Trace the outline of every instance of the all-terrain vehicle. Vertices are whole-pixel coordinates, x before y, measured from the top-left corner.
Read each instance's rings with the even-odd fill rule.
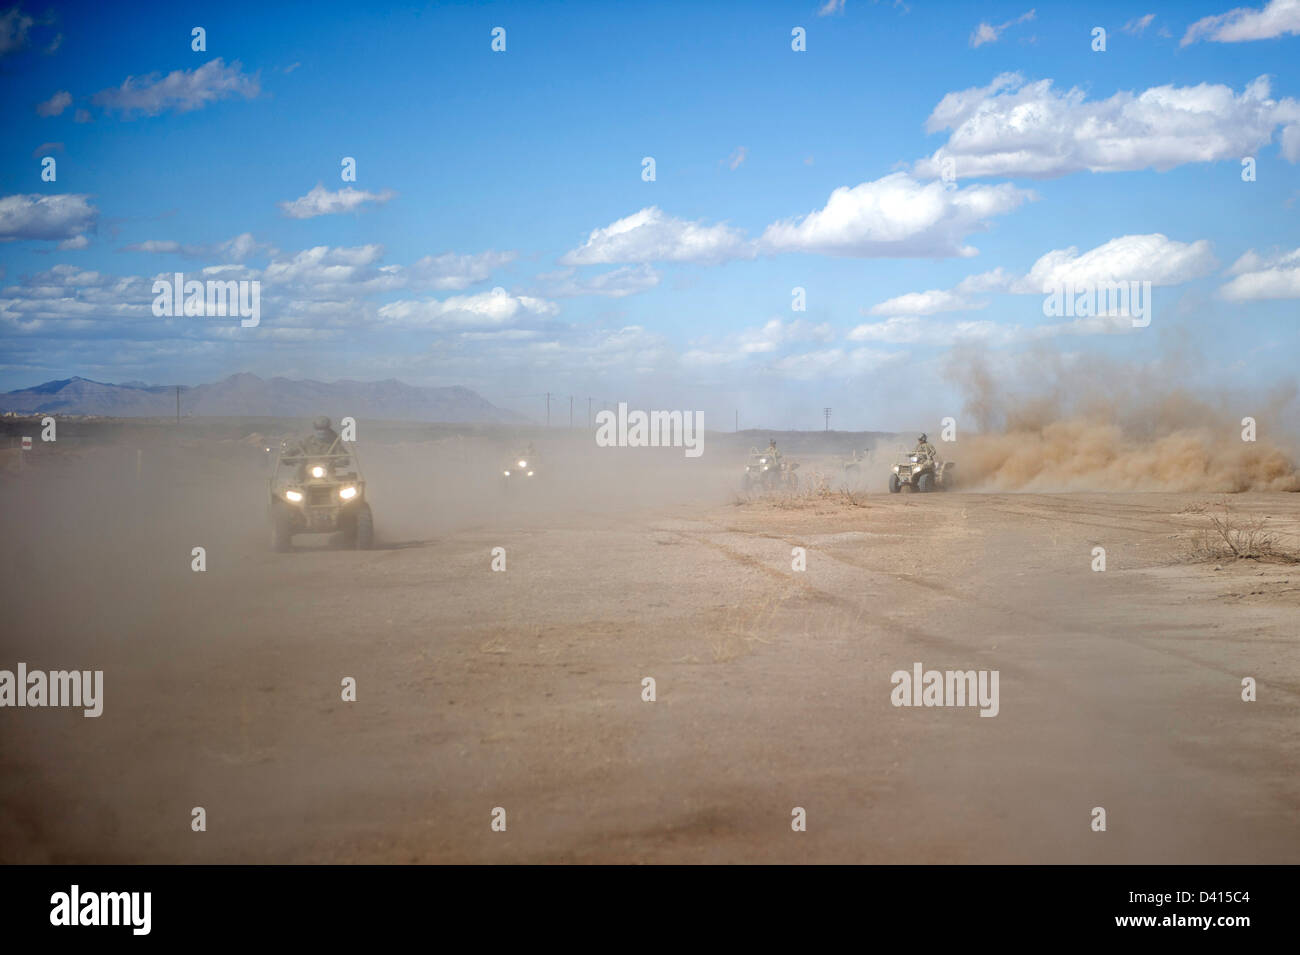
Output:
[[[782,457],[775,457],[766,452],[751,447],[749,460],[746,466],[743,482],[743,487],[746,492],[756,489],[767,491],[782,489],[794,490],[798,485],[797,469],[799,465],[786,460]]]
[[[292,535],[304,533],[319,534],[342,532],[344,543],[357,549],[371,549],[374,539],[373,520],[355,447],[345,448],[337,440],[328,454],[303,453],[302,449],[282,441],[269,484],[269,507],[272,548],[280,552],[292,550]]]
[[[898,464],[894,465],[889,480],[889,493],[898,493],[904,488],[920,492],[950,489],[953,481],[952,469],[955,465],[951,462],[939,462],[929,454],[915,451],[903,454]]]
[[[507,489],[512,485],[525,482],[531,483],[537,479],[541,471],[535,450],[530,448],[520,452],[505,463],[502,470],[502,482]]]

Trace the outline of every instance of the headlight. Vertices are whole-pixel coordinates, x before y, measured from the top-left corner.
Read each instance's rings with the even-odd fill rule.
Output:
[[[289,501],[297,503],[303,501],[303,496],[301,492],[293,490],[287,490],[284,495]]]
[[[918,455],[914,455],[910,457],[910,461],[913,463],[918,463],[919,461],[919,457]]]
[[[324,478],[326,474],[326,471],[324,467],[319,465],[315,465],[310,469],[311,476],[315,478]]]
[[[526,468],[528,463],[524,460],[520,460],[517,465],[521,468]]]
[[[893,470],[896,474],[899,470],[899,465],[894,465],[892,469]]]
[[[512,473],[508,470],[504,470],[502,475],[509,477]]]
[[[340,489],[339,494],[340,498],[344,500],[350,500],[356,496],[357,492],[357,488],[354,486],[349,486]]]
[[[760,461],[761,464],[765,464],[767,463],[767,459],[765,458],[761,458]]]
[[[531,469],[527,472],[527,476],[531,476],[530,477],[534,475],[534,473]]]

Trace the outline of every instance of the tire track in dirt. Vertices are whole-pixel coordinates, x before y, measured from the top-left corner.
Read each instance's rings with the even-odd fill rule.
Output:
[[[872,625],[886,631],[900,634],[917,643],[957,655],[970,652],[971,648],[968,643],[942,636],[907,621],[907,615],[883,614],[876,608],[854,599],[845,597],[814,585],[810,582],[778,569],[758,559],[719,541],[709,539],[707,535],[696,533],[689,536],[698,543],[711,549],[742,565],[759,570],[770,577],[798,588],[802,597],[830,605],[852,614],[855,622],[863,619],[872,620]],[[1015,663],[1001,667],[1013,675],[1023,675],[1027,672]],[[879,577],[891,580],[907,579],[901,575],[880,574]],[[934,586],[941,592],[948,593],[939,585]]]

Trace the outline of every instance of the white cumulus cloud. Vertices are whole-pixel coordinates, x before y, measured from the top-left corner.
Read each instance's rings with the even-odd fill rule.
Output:
[[[1104,100],[1089,101],[1081,89],[1055,90],[1050,79],[1028,83],[1018,74],[999,75],[990,85],[946,94],[926,121],[927,132],[951,131],[948,141],[928,158],[916,162],[914,172],[923,177],[941,177],[948,162],[956,177],[1019,176],[1050,178],[1080,171],[1166,170],[1185,163],[1235,159],[1256,153],[1282,127],[1282,152],[1292,163],[1300,159],[1300,103],[1293,99],[1273,100],[1267,76],[1258,77],[1237,94],[1229,85],[1203,83],[1185,88],[1167,84],[1136,93],[1121,91]]]
[[[1235,277],[1219,289],[1219,296],[1230,301],[1240,301],[1300,298],[1300,249],[1271,256],[1261,256],[1252,249],[1238,259],[1229,270]]]
[[[562,265],[636,264],[660,261],[715,263],[736,258],[752,258],[756,252],[741,231],[724,224],[707,225],[701,222],[691,222],[669,216],[652,205],[607,226],[593,230],[581,246],[560,257]]]
[[[404,326],[445,328],[452,327],[475,328],[496,327],[510,325],[518,319],[530,316],[552,316],[558,313],[558,306],[546,300],[533,297],[509,294],[504,288],[498,287],[488,292],[462,296],[452,296],[445,299],[401,300],[384,305],[377,310],[380,321]]]
[[[880,303],[867,310],[871,315],[912,316],[922,316],[945,312],[970,310],[985,307],[989,302],[977,300],[974,296],[986,292],[1007,290],[1013,278],[1001,267],[991,271],[967,277],[952,290],[930,290],[903,294]]]
[[[1008,213],[1035,197],[1033,193],[1007,184],[948,189],[940,182],[921,183],[902,171],[880,179],[834,190],[823,208],[805,216],[774,223],[766,229],[759,244],[765,252],[807,252],[850,257],[971,256],[978,252],[963,241],[969,233],[986,229],[990,218]]]
[[[38,194],[17,194],[0,198],[0,242],[19,239],[64,240],[76,238],[95,224],[98,214],[97,209],[89,203],[87,195],[71,194],[42,195]]]
[[[351,212],[368,202],[383,204],[395,197],[396,193],[390,190],[379,193],[374,193],[349,187],[345,187],[333,192],[326,189],[319,183],[305,195],[294,200],[278,203],[287,217],[299,219],[311,218],[323,215]]]
[[[1225,13],[1206,17],[1194,22],[1188,29],[1179,45],[1185,46],[1203,39],[1225,43],[1250,41],[1275,38],[1283,35],[1300,33],[1300,0],[1270,0],[1263,8],[1242,7],[1233,9]]]
[[[1027,274],[1012,284],[1011,291],[1024,294],[1044,294],[1069,283],[1077,287],[1117,281],[1150,281],[1153,286],[1170,286],[1185,283],[1209,274],[1217,265],[1209,240],[1183,243],[1157,233],[1146,235],[1127,235],[1113,239],[1082,254],[1074,247],[1050,251],[1039,258]]]

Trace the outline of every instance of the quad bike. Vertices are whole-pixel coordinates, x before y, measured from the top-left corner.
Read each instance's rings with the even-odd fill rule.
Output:
[[[743,479],[743,489],[747,492],[754,490],[771,491],[782,489],[793,490],[798,487],[797,463],[792,463],[779,456],[773,456],[768,452],[751,449],[750,456]]]
[[[503,489],[507,491],[513,486],[519,484],[531,484],[539,479],[540,471],[539,463],[535,452],[523,451],[513,457],[505,463],[502,469],[502,477]]]
[[[930,455],[920,452],[911,452],[902,456],[898,464],[894,465],[889,480],[889,493],[898,493],[905,488],[923,493],[938,490],[950,490],[954,479],[953,472],[954,464],[950,462],[939,462]]]
[[[323,454],[305,453],[282,442],[269,483],[269,508],[272,548],[282,552],[291,550],[293,534],[320,534],[341,532],[347,545],[356,549],[371,549],[374,541],[373,517],[366,495],[355,448],[342,450],[337,439],[329,452]]]

